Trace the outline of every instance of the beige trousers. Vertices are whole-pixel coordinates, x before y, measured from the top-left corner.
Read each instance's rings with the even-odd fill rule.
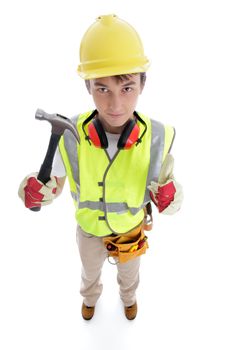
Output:
[[[79,249],[82,266],[81,285],[80,292],[83,297],[85,305],[90,306],[94,306],[96,303],[102,292],[103,286],[101,280],[101,273],[103,265],[107,257],[107,251],[103,243],[103,239],[89,234],[83,231],[78,224],[77,229],[77,241]],[[134,304],[136,300],[136,292],[139,282],[139,275],[140,257],[138,257],[126,263],[117,263],[116,265],[118,271],[117,275],[117,279],[120,289],[120,296],[125,306],[130,306]]]

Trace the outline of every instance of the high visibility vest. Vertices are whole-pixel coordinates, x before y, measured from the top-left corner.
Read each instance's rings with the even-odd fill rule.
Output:
[[[65,165],[69,181],[71,193],[76,209],[75,216],[79,225],[85,231],[96,236],[105,236],[114,233],[119,234],[123,234],[131,230],[137,226],[143,221],[144,215],[144,207],[150,200],[149,190],[147,188],[151,181],[158,181],[161,166],[172,145],[175,134],[174,128],[169,126],[164,126],[160,122],[152,120],[138,112],[138,115],[143,119],[147,126],[147,130],[142,140],[138,145],[134,145],[128,150],[118,150],[112,159],[110,159],[107,151],[89,144],[86,139],[82,127],[83,122],[94,112],[90,111],[73,118],[80,137],[80,143],[79,145],[73,135],[67,129],[59,142],[59,147],[62,158]]]

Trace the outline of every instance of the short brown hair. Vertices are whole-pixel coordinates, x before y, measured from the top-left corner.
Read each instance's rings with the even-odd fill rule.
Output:
[[[139,73],[133,73],[131,74],[125,74],[112,76],[116,79],[116,81],[120,82],[121,81],[130,80],[128,79],[134,75]],[[139,75],[140,73],[140,79],[141,85],[142,87],[145,83],[146,79],[146,72],[140,72]],[[85,83],[88,90],[90,89],[90,82],[89,80],[85,80]]]
[[[133,73],[131,74],[127,74],[117,75],[113,77],[118,81],[123,81],[131,79],[129,78],[136,74],[139,74],[137,73]],[[139,73],[140,75],[140,81],[143,86],[146,80],[146,73],[144,72]]]

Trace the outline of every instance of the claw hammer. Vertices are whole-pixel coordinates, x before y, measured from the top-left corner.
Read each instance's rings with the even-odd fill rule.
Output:
[[[66,129],[71,131],[79,144],[80,140],[77,131],[76,127],[71,120],[59,114],[49,114],[44,111],[40,109],[37,109],[35,116],[36,119],[41,120],[45,120],[51,123],[52,126],[51,135],[46,155],[42,164],[39,171],[37,178],[40,181],[45,185],[50,179],[51,171],[54,157],[59,141]],[[33,211],[39,211],[41,207],[34,207],[30,209]]]

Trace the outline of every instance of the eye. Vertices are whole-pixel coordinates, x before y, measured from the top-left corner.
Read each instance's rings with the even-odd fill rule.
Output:
[[[123,90],[123,92],[127,92],[125,93],[130,92],[133,90],[132,87],[125,87]]]
[[[108,91],[108,89],[104,87],[100,87],[99,89],[98,87],[98,91],[101,93],[107,93]]]

